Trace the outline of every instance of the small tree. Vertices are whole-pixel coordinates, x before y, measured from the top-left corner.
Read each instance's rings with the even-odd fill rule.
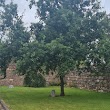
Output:
[[[60,82],[61,90],[60,96],[64,96],[65,95],[64,90],[64,78],[67,73],[69,73],[69,71],[74,69],[75,68],[75,64],[74,53],[71,53],[71,49],[72,51],[71,47],[67,46],[64,45],[59,42],[59,40],[54,40],[50,43],[48,43],[46,44],[47,50],[45,57],[45,64],[47,72],[48,74],[50,70],[56,72],[57,74],[57,76],[59,76],[61,83]]]
[[[17,4],[15,4],[12,2],[9,4],[5,4],[5,1],[4,0],[0,1],[3,2],[3,5],[1,5],[3,9],[2,11],[1,9],[0,20],[1,20],[0,25],[0,35],[1,33],[0,40],[1,45],[0,48],[0,67],[4,75],[4,79],[6,76],[6,70],[11,60],[14,59],[14,60],[19,58],[20,56],[19,50],[23,45],[24,43],[28,43],[30,38],[30,35],[28,31],[27,33],[27,31],[23,25],[22,18],[22,16],[18,16],[17,9]]]
[[[9,62],[10,64],[11,57],[9,47],[6,43],[1,43],[0,41],[0,68],[1,72],[4,76],[5,79],[6,75],[6,70],[8,66]]]
[[[45,49],[43,44],[36,42],[38,41],[34,41],[29,43],[28,43],[23,46],[23,48],[21,48],[20,52],[22,56],[21,56],[17,62],[17,69],[18,73],[22,74],[21,75],[25,74],[24,84],[27,86],[36,87],[40,87],[45,86],[45,80],[43,75],[41,74],[44,74],[43,68],[45,60],[44,61],[45,57]]]

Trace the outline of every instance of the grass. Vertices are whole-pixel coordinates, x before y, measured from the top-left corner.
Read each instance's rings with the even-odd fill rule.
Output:
[[[53,89],[55,89],[57,94],[59,94],[59,87],[55,87],[39,88],[34,88],[20,87],[16,87],[11,89],[7,87],[0,87],[0,98],[2,98],[6,103],[9,106],[10,110],[110,110],[110,93],[100,93],[83,90],[81,90],[73,88],[65,88],[66,97],[56,97],[55,98],[49,97],[50,91]]]

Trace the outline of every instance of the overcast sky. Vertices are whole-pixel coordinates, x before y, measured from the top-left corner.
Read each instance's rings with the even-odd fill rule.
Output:
[[[38,21],[37,17],[35,20],[35,15],[36,11],[34,6],[31,10],[30,10],[28,6],[30,4],[25,0],[13,0],[15,4],[16,2],[18,5],[18,9],[19,15],[23,15],[21,14],[24,13],[23,22],[24,20],[25,25],[29,25],[31,23],[29,22],[34,22]],[[107,13],[110,13],[110,0],[101,0],[101,3],[104,8],[105,11],[106,9]],[[6,0],[8,2],[11,0]]]

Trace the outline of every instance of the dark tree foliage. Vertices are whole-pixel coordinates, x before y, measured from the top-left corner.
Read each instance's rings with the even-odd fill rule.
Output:
[[[44,77],[39,73],[34,74],[36,73],[34,72],[32,72],[32,70],[26,74],[24,80],[24,86],[31,87],[45,87],[46,86],[46,82]]]
[[[5,0],[0,0],[0,7],[4,5],[5,4]]]
[[[4,43],[1,38],[0,51],[1,51],[0,55],[0,59],[5,65],[6,68],[11,58],[17,59],[17,69],[20,74],[25,74],[27,79],[32,79],[28,81],[33,85],[38,83],[37,82],[33,83],[33,77],[37,77],[36,75],[48,73],[52,71],[56,72],[60,79],[61,83],[61,96],[65,96],[64,89],[64,76],[72,70],[76,70],[81,72],[86,71],[97,73],[104,72],[109,72],[109,61],[110,63],[109,56],[110,52],[108,48],[110,44],[109,42],[110,28],[110,17],[106,13],[101,11],[100,2],[97,0],[38,0],[40,1],[34,0],[30,0],[30,9],[35,4],[37,11],[37,15],[40,20],[38,23],[32,23],[30,29],[31,27],[31,40],[30,40],[30,35],[27,31],[23,25],[22,18],[18,16],[17,11],[17,5],[13,4],[13,3],[3,6],[4,11],[2,13],[0,17],[2,21],[1,28],[2,35],[8,36]],[[7,44],[8,44],[7,48],[2,44]],[[0,62],[0,67],[3,68],[3,66]],[[7,54],[6,50],[10,51]],[[4,54],[3,52],[4,49]]]
[[[104,38],[105,35],[108,36],[110,32],[109,33],[110,24],[109,26],[110,20],[106,12],[101,12],[100,2],[97,1],[99,0],[41,0],[37,1],[33,0],[30,0],[30,7],[31,9],[33,5],[37,6],[37,15],[42,23],[44,24],[43,31],[39,31],[38,27],[34,29],[34,34],[38,36],[40,35],[40,38],[43,38],[44,43],[46,48],[45,61],[46,70],[50,70],[57,71],[61,81],[61,96],[64,96],[64,83],[63,79],[66,73],[67,74],[72,68],[79,70],[85,70],[85,69],[90,72],[97,72],[97,69],[94,68],[98,67],[97,68],[101,67],[98,62],[101,60],[101,57],[96,58],[99,53],[99,51],[95,51],[99,47],[96,45],[100,45],[100,43]]]
[[[22,16],[18,16],[17,9],[17,5],[12,2],[9,4],[5,4],[4,2],[4,6],[3,4],[0,16],[0,21],[1,19],[0,26],[0,46],[1,44],[0,51],[0,66],[2,73],[3,71],[4,77],[5,79],[6,75],[6,70],[9,64],[12,60],[12,59],[17,60],[21,56],[19,50],[24,44],[24,43],[28,43],[30,38],[30,35],[28,31],[27,33],[27,31],[23,25],[22,18]]]
[[[10,64],[11,59],[12,55],[11,57],[10,50],[10,46],[8,44],[4,43],[1,43],[0,41],[0,70],[1,72],[4,76],[5,79],[6,75],[6,70],[8,66],[9,62]]]

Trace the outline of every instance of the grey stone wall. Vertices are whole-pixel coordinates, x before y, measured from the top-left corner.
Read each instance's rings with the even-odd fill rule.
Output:
[[[81,88],[79,89],[84,89],[93,90],[99,92],[110,92],[110,76],[97,76],[87,73],[89,74],[85,73],[84,73],[80,75],[79,75],[73,72],[69,73],[71,74],[66,75],[65,80],[67,84],[67,86]]]

